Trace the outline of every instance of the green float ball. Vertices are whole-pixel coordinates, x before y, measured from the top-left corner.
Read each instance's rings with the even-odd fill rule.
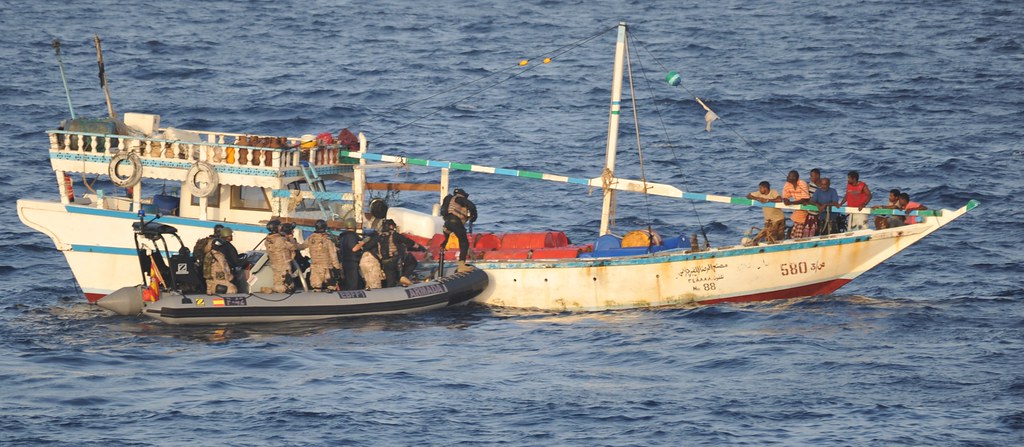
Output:
[[[675,71],[670,71],[666,76],[666,80],[669,85],[674,86],[678,86],[681,82],[681,77],[679,73]]]

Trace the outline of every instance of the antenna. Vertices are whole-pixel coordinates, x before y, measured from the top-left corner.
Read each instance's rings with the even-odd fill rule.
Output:
[[[59,39],[53,39],[52,45],[55,50],[58,64],[62,81],[64,87],[69,108],[70,114],[72,120],[76,118],[72,102],[68,85],[66,79],[64,68],[61,57],[61,44]]]

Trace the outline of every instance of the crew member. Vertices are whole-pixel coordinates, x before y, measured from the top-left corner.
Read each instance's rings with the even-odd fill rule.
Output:
[[[455,234],[459,242],[460,251],[457,272],[471,271],[473,267],[466,265],[470,244],[467,233],[466,224],[474,222],[477,218],[477,211],[475,205],[468,198],[468,193],[461,188],[457,188],[443,199],[441,210],[441,216],[445,219],[443,230],[445,237],[441,245],[442,251],[446,247],[451,234]]]
[[[224,239],[216,238],[209,244],[211,248],[205,256],[204,263],[204,276],[207,286],[207,294],[232,294],[237,293],[237,288],[232,282],[234,278],[229,264],[224,253],[224,249],[226,245]]]
[[[397,224],[392,219],[386,219],[383,223],[381,233],[373,236],[357,244],[357,248],[367,247],[367,251],[378,260],[385,276],[384,287],[393,287],[397,285],[412,285],[410,278],[418,262],[407,252],[419,244],[398,232]],[[370,285],[370,278],[367,278],[367,284]]]
[[[357,224],[354,218],[348,218],[344,220],[344,229],[338,238],[338,255],[343,271],[343,283],[341,286],[342,290],[356,290],[362,287],[360,284],[360,272],[359,265],[362,254],[361,250],[357,250],[353,251],[353,249],[360,241],[360,235],[355,231]]]
[[[237,251],[232,242],[233,240],[233,229],[226,227],[222,227],[219,231],[219,239],[223,240],[222,248],[222,252],[232,270],[243,268],[245,263],[241,260]]]
[[[311,289],[327,289],[326,283],[330,284],[332,279],[336,280],[333,285],[337,288],[340,279],[341,271],[341,265],[338,258],[337,248],[334,241],[327,232],[327,222],[321,219],[315,222],[315,232],[304,242],[308,249],[311,262],[310,285]]]
[[[275,219],[268,222],[266,226],[269,233],[264,242],[272,271],[274,281],[273,292],[281,293],[289,290],[291,283],[292,262],[296,248],[296,244],[288,238],[281,234],[281,225],[280,221]]]
[[[210,243],[216,238],[220,237],[220,230],[224,228],[224,226],[220,224],[216,224],[213,228],[212,234],[208,236],[199,239],[194,246],[192,253],[195,258],[198,267],[201,271],[206,254],[210,249]]]

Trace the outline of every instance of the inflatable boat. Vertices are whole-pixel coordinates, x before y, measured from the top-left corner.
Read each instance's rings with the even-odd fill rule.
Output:
[[[478,268],[463,272],[441,266],[432,273],[432,278],[405,286],[363,290],[316,291],[310,288],[298,264],[293,261],[292,273],[294,292],[270,293],[273,273],[265,251],[253,250],[242,255],[246,266],[233,281],[239,293],[201,293],[207,290],[199,275],[197,266],[174,226],[154,222],[160,215],[147,222],[141,210],[132,226],[143,285],[123,287],[95,302],[100,307],[125,316],[143,315],[171,324],[211,324],[256,323],[327,319],[339,317],[415,313],[464,304],[481,294],[489,284],[488,274]],[[168,238],[180,247],[175,252],[169,249]]]
[[[186,294],[178,292],[162,292],[156,301],[144,301],[143,286],[124,287],[100,299],[96,305],[123,315],[143,315],[171,324],[213,324],[258,323],[325,319],[342,317],[423,312],[467,303],[481,293],[488,284],[487,274],[478,268],[468,272],[451,274],[431,281],[414,284],[406,287],[326,292],[300,291],[295,293],[195,294]]]

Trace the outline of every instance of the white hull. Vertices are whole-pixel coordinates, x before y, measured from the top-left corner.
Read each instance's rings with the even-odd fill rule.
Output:
[[[651,255],[605,258],[532,261],[476,262],[490,277],[489,287],[476,299],[488,305],[556,311],[583,311],[796,298],[830,293],[973,208],[973,203],[958,210],[944,210],[941,217],[929,217],[925,223],[878,231],[867,230],[752,247],[732,247],[693,253],[681,251],[659,252]]]
[[[608,258],[475,262],[489,274],[490,284],[476,300],[489,305],[557,311],[578,311],[768,300],[803,297],[830,293],[973,208],[969,205],[957,210],[943,210],[940,216],[928,217],[924,223],[878,231],[870,230],[749,247],[731,247],[695,253],[668,251],[647,255]],[[132,233],[125,230],[138,218],[132,213],[42,201],[18,200],[18,213],[24,223],[48,235],[62,252],[87,299],[94,301],[121,288],[142,282]],[[169,216],[160,220],[178,228],[178,234],[188,243],[209,235],[214,222]],[[241,251],[257,248],[266,231],[259,225],[229,224],[234,230],[234,245]]]
[[[118,289],[143,282],[131,225],[139,220],[134,212],[98,209],[94,207],[70,204],[66,205],[57,201],[23,200],[17,202],[18,214],[24,224],[49,236],[64,255],[79,285],[89,301],[94,301]],[[189,247],[199,239],[210,235],[215,224],[223,224],[233,228],[234,244],[239,251],[253,250],[265,237],[267,230],[258,225],[211,221],[172,216],[160,217],[159,222],[170,224],[178,229],[178,234]],[[176,245],[169,248],[175,251]]]

